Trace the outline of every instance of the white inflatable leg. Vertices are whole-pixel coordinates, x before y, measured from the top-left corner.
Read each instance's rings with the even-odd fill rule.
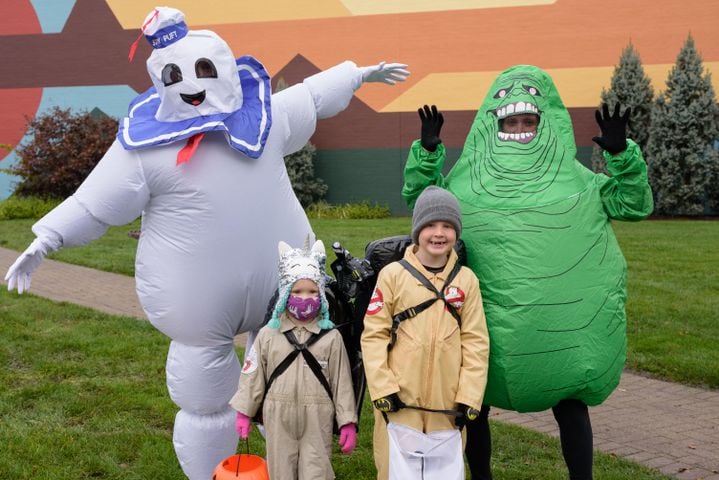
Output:
[[[173,441],[176,453],[182,469],[189,480],[210,480],[216,466],[224,459],[236,453],[237,445],[239,437],[235,430],[236,412],[227,405],[227,409],[222,412],[210,415],[196,415],[183,410],[179,411],[176,416],[173,435]]]
[[[173,439],[177,456],[183,470],[190,480],[206,480],[210,478],[215,467],[225,458],[235,453],[237,445],[238,437],[234,427],[236,415],[235,411],[229,407],[228,402],[237,389],[241,367],[232,343],[224,345],[208,347],[189,346],[172,340],[169,350],[166,369],[168,390],[171,398],[182,410],[176,416]]]
[[[201,414],[211,414],[225,410],[231,398],[237,390],[241,367],[232,343],[216,346],[189,346],[176,341],[172,341],[169,349],[166,366],[167,386],[171,398],[179,407],[192,413]]]

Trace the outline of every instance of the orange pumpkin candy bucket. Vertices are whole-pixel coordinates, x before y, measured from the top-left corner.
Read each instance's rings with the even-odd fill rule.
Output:
[[[215,469],[213,473],[212,480],[269,480],[269,475],[266,460],[259,456],[247,453],[240,453],[231,456],[223,460]],[[248,443],[248,452],[249,450],[249,441]]]

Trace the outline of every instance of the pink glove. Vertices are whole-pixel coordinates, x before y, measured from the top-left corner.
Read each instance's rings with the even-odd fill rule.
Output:
[[[351,454],[356,447],[357,443],[357,436],[356,425],[353,423],[348,423],[340,428],[340,436],[338,442],[341,448],[342,453],[347,454]]]
[[[243,439],[247,439],[249,435],[251,428],[251,418],[241,412],[237,412],[236,423],[236,430],[239,435]]]

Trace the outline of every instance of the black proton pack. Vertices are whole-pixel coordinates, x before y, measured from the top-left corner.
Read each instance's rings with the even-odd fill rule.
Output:
[[[377,281],[377,275],[382,268],[390,263],[403,260],[405,249],[413,243],[409,235],[402,235],[371,241],[365,249],[365,258],[356,258],[338,242],[332,243],[332,249],[337,258],[329,265],[335,278],[327,277],[325,292],[329,307],[329,316],[342,336],[349,359],[354,393],[357,407],[357,416],[359,420],[366,388],[366,384],[360,343],[364,322],[364,317]],[[287,340],[296,348],[271,374],[266,384],[265,397],[273,381],[282,374],[293,360],[301,354],[332,400],[332,395],[327,380],[309,350],[310,345],[320,338],[321,334],[310,338],[306,344],[300,346],[292,337]],[[402,264],[431,291],[437,296],[394,316],[391,339],[388,349],[392,348],[396,339],[396,331],[401,321],[411,318],[439,300],[444,301],[453,317],[461,324],[461,320],[455,308],[446,302],[443,296],[443,290],[437,291],[433,285],[410,265],[405,262]],[[464,243],[458,239],[454,247],[459,257],[455,267],[448,277],[445,287],[451,282],[459,270],[466,262]],[[276,291],[269,303],[264,324],[269,321],[278,296]],[[254,419],[261,422],[262,405]],[[452,411],[439,411],[437,412],[457,415]],[[421,407],[404,406],[428,411]]]

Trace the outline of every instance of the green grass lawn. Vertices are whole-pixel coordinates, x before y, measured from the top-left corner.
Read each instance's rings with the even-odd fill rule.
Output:
[[[172,428],[176,408],[167,395],[165,384],[165,361],[169,340],[147,323],[130,318],[111,316],[66,303],[58,303],[28,295],[19,296],[0,288],[0,401],[0,443],[3,451],[0,457],[0,479],[74,480],[91,478],[139,480],[184,478],[172,448]],[[564,479],[566,475],[557,440],[518,427],[492,422],[495,478],[506,480],[539,479]],[[338,479],[372,479],[374,475],[371,444],[372,419],[369,404],[365,401],[358,448],[352,456],[341,455],[336,447],[333,461]],[[660,480],[669,478],[614,456],[596,454],[595,459],[595,477],[607,480]],[[264,454],[262,441],[254,430],[249,444],[253,453]]]
[[[637,223],[614,222],[614,228],[628,263],[628,320],[627,325],[629,342],[627,366],[631,369],[669,380],[717,389],[719,382],[719,221],[648,221]]]
[[[636,223],[615,222],[614,227],[629,265],[628,335],[629,339],[628,368],[664,379],[712,388],[719,388],[719,244],[719,221],[647,221]],[[62,250],[50,256],[55,259],[124,274],[132,275],[134,271],[134,257],[137,242],[127,236],[128,230],[140,228],[137,222],[128,226],[111,228],[105,236],[85,247]],[[333,241],[338,240],[356,256],[361,256],[367,243],[374,239],[406,233],[410,228],[410,219],[405,217],[379,220],[313,220],[312,225],[318,237],[324,240],[328,250]],[[21,251],[35,238],[30,230],[33,220],[0,221],[0,246]]]

